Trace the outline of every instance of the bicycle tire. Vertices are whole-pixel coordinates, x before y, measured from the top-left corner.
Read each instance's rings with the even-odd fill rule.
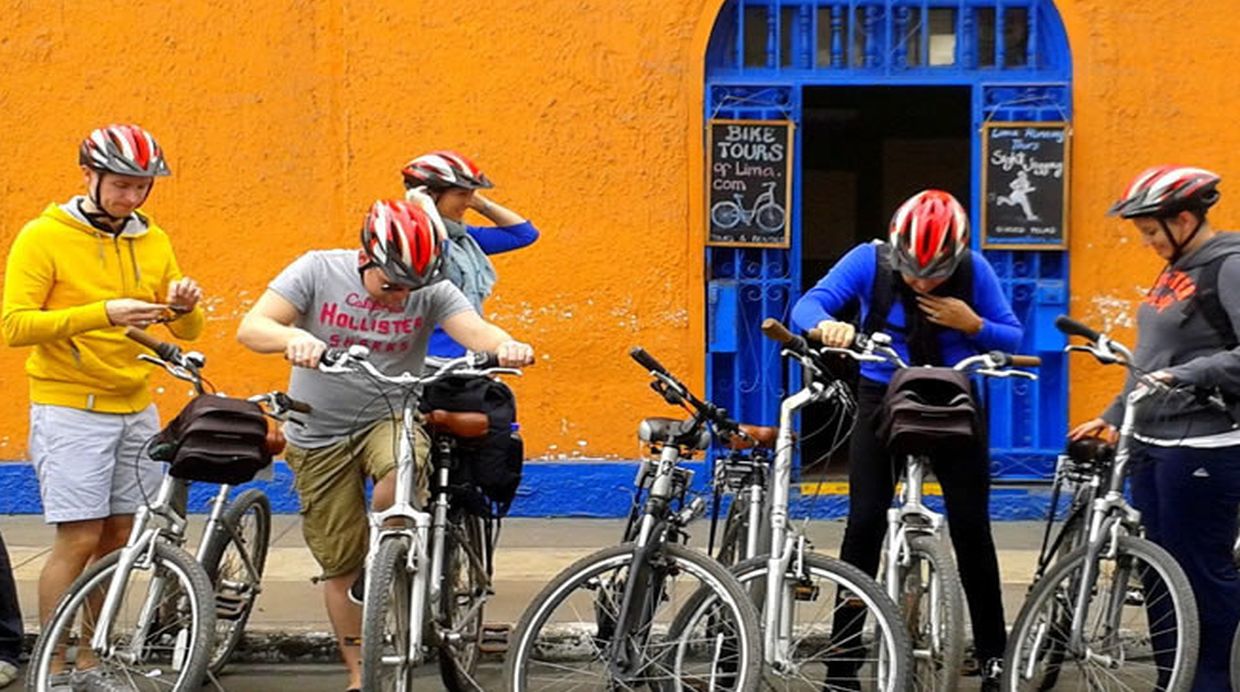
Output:
[[[411,548],[409,538],[400,534],[383,538],[369,566],[363,609],[361,658],[362,662],[361,689],[375,692],[392,690],[406,692],[413,690],[413,661],[408,658],[393,665],[397,668],[391,677],[387,673],[384,658],[397,659],[408,656],[410,638],[409,603],[412,581],[407,565]],[[392,618],[392,632],[387,631],[388,617]],[[387,652],[389,641],[394,652]]]
[[[957,689],[964,655],[964,614],[963,589],[958,571],[950,553],[940,539],[928,535],[919,535],[909,539],[910,565],[899,569],[901,583],[898,590],[900,610],[913,642],[913,682],[915,690],[951,692]],[[923,595],[933,599],[937,593],[941,627],[937,648],[931,634],[924,627],[932,623],[922,621],[923,608],[932,605],[922,600]],[[926,563],[931,571],[931,584],[925,585],[919,563]]]
[[[631,565],[637,549],[632,543],[602,549],[577,561],[561,572],[535,597],[522,615],[511,639],[513,643],[505,664],[505,688],[513,692],[536,692],[542,688],[526,680],[527,666],[532,662],[542,628],[558,605],[570,599],[579,585],[588,587],[602,573],[611,568]],[[730,673],[733,689],[748,691],[758,686],[762,671],[761,632],[756,609],[735,579],[726,569],[707,556],[678,544],[664,543],[659,548],[681,574],[690,574],[703,580],[700,590],[715,594],[737,624],[737,644],[734,649],[740,663]],[[656,689],[694,689],[692,679],[675,677],[663,683],[645,683]],[[604,674],[597,689],[612,689],[613,680]],[[575,635],[598,648],[597,638],[587,633]],[[654,657],[662,665],[667,651]]]
[[[250,511],[254,512],[254,534],[250,542],[249,558],[256,572],[252,583],[239,584],[235,592],[223,593],[224,589],[234,590],[232,583],[224,584],[220,578],[221,563],[229,546],[234,546],[239,551],[245,551],[245,547],[237,544],[233,534],[222,530],[215,531],[207,538],[208,542],[202,562],[205,570],[214,587],[217,617],[215,646],[211,654],[208,670],[212,676],[219,676],[244,636],[246,625],[261,591],[261,581],[268,553],[272,519],[269,499],[261,490],[251,488],[238,495],[221,515],[220,523],[240,534],[242,522]],[[239,567],[245,572],[244,560]]]
[[[1089,545],[1078,548],[1054,566],[1034,588],[1024,603],[1011,631],[1001,686],[1003,690],[1050,689],[1044,671],[1033,669],[1046,661],[1039,650],[1031,650],[1035,644],[1042,645],[1048,637],[1066,639],[1069,634],[1060,623],[1071,623],[1075,600],[1079,590],[1080,572],[1086,560]],[[1148,591],[1166,591],[1174,616],[1175,651],[1171,654],[1172,665],[1165,675],[1166,679],[1159,683],[1160,670],[1148,671],[1138,687],[1161,685],[1171,692],[1184,692],[1191,688],[1197,660],[1200,633],[1197,608],[1190,585],[1182,569],[1169,553],[1149,540],[1122,535],[1117,544],[1115,563],[1127,570],[1132,569],[1131,562],[1139,558],[1153,569],[1158,580],[1151,589],[1150,582],[1143,578],[1139,587],[1142,608],[1134,613],[1148,615]],[[1120,592],[1105,588],[1113,582],[1114,574],[1105,574],[1099,569],[1091,590],[1090,605],[1096,605],[1101,593],[1122,593],[1123,605],[1136,605],[1137,595],[1127,583]],[[1049,661],[1054,670],[1053,686],[1063,672],[1063,663],[1071,662],[1083,667],[1064,642],[1062,646],[1063,661]],[[1157,651],[1141,656],[1125,653],[1110,656],[1121,663],[1157,658]],[[1152,635],[1145,634],[1131,638],[1138,643],[1154,641]],[[1108,622],[1106,631],[1123,634],[1127,630]],[[1043,619],[1037,616],[1045,604],[1052,607],[1051,614]],[[1113,668],[1106,671],[1108,677],[1119,677]],[[1099,658],[1104,654],[1091,652],[1090,657]],[[1051,647],[1049,651],[1054,655],[1058,649]]]
[[[1238,626],[1232,642],[1230,661],[1230,674],[1232,690],[1240,690],[1240,626]]]
[[[465,692],[474,690],[478,687],[474,677],[480,656],[483,633],[483,608],[490,582],[485,576],[486,550],[482,517],[463,513],[458,523],[445,533],[444,565],[440,609],[443,628],[457,634],[456,641],[440,642],[438,649],[441,679],[448,692]],[[468,622],[458,622],[454,614],[463,605],[473,613]],[[483,602],[474,610],[473,605],[479,601]]]
[[[904,692],[911,683],[912,644],[897,607],[873,578],[851,565],[835,558],[817,553],[808,552],[801,556],[806,572],[829,580],[860,600],[873,619],[873,629],[880,633],[886,645],[879,658],[892,668],[885,674],[887,683],[873,687],[883,692]],[[758,556],[733,566],[731,570],[748,594],[761,600],[763,595],[769,556]],[[697,594],[679,613],[669,629],[668,638],[676,637],[692,623],[688,622],[701,610],[701,604],[697,599],[709,598],[709,594]],[[785,681],[779,672],[766,670],[759,690],[783,689]],[[825,680],[808,681],[811,686],[818,689],[849,689],[845,687],[828,686]],[[829,641],[827,649],[837,648],[839,642]],[[803,666],[794,661],[792,666],[799,671]],[[788,579],[800,578],[789,573]],[[792,650],[800,650],[794,645]]]
[[[183,606],[188,607],[192,625],[182,630],[186,633],[185,642],[181,641],[180,631],[172,637],[174,642],[169,653],[175,663],[167,667],[178,674],[169,687],[162,674],[163,665],[152,670],[162,673],[156,676],[144,673],[120,676],[136,690],[154,689],[187,692],[200,690],[206,674],[210,650],[206,643],[213,640],[215,614],[211,584],[200,564],[183,549],[157,540],[152,547],[151,564],[153,569],[169,574],[178,579],[177,588],[169,591],[185,598]],[[31,654],[27,672],[26,689],[38,692],[47,692],[50,688],[50,663],[62,637],[72,638],[70,631],[77,619],[77,607],[98,591],[107,589],[119,563],[120,550],[107,555],[90,565],[73,583],[61,598],[40,635]],[[113,676],[114,659],[99,659],[98,667]],[[185,658],[179,663],[179,672],[175,662],[178,652]],[[78,634],[79,645],[86,643],[86,636]],[[148,643],[143,646],[145,655],[152,655]],[[126,587],[135,584],[132,580],[126,582]],[[149,687],[142,687],[139,683],[149,683]]]

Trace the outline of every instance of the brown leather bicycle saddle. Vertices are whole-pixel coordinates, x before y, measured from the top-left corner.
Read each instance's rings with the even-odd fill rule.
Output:
[[[1088,437],[1070,442],[1068,446],[1068,455],[1079,464],[1087,464],[1092,465],[1109,463],[1114,458],[1115,450],[1114,446],[1102,439],[1093,437]]]
[[[739,428],[747,437],[736,435],[729,436],[726,446],[732,450],[744,450],[756,447],[766,449],[774,449],[778,434],[778,428],[770,426],[758,426],[740,423]]]
[[[426,428],[431,431],[448,434],[460,438],[477,438],[485,436],[489,430],[489,419],[485,413],[477,412],[454,412],[437,409],[426,413],[424,417]]]

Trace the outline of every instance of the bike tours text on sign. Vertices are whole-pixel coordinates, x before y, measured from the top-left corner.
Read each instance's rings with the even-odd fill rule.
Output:
[[[982,206],[982,247],[1009,249],[1065,249],[1067,243],[1069,142],[1070,130],[1066,122],[989,122],[983,127]]]
[[[789,247],[790,230],[791,174],[794,124],[790,121],[710,120],[708,126],[707,183],[708,187],[708,245]]]

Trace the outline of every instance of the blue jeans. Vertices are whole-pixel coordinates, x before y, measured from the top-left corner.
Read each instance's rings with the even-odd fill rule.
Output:
[[[0,660],[17,665],[22,650],[23,626],[15,581],[8,553],[2,537],[0,535]]]
[[[1130,478],[1133,504],[1141,511],[1147,537],[1171,553],[1186,573],[1197,601],[1201,628],[1201,640],[1198,666],[1193,691],[1218,692],[1231,689],[1229,674],[1231,645],[1240,619],[1240,575],[1234,563],[1232,547],[1237,534],[1237,511],[1240,507],[1240,446],[1214,449],[1163,447],[1135,444],[1133,448],[1133,466]]]

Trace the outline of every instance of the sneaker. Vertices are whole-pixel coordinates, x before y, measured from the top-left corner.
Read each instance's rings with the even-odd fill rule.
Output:
[[[0,660],[0,688],[7,687],[17,680],[18,676],[18,667],[12,662]]]
[[[359,606],[364,605],[364,600],[365,578],[366,574],[364,568],[348,590],[348,596],[349,600]]]
[[[999,692],[1002,673],[1003,671],[1003,663],[1002,659],[996,658],[990,658],[982,667],[982,682],[980,688],[981,692]]]

